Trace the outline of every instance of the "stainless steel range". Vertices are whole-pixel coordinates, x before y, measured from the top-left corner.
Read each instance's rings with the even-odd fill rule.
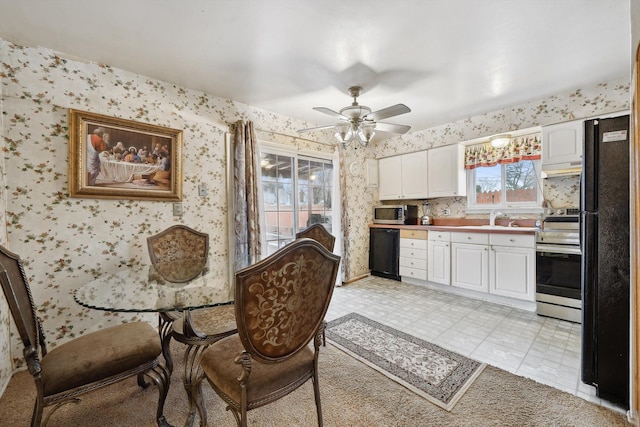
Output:
[[[536,233],[536,292],[537,314],[578,323],[582,322],[581,277],[581,258],[579,212],[578,208],[547,209],[542,225],[542,229]]]

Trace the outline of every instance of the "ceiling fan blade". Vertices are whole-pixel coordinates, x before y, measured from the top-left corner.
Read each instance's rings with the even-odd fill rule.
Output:
[[[298,130],[296,131],[301,133],[304,132],[308,132],[317,130],[321,130],[326,129],[333,128],[336,126],[334,125],[324,125],[326,126],[321,126],[303,129]]]
[[[403,134],[409,131],[411,127],[406,125],[402,125],[387,123],[376,122],[376,126],[375,129],[384,132],[388,132],[392,133]]]
[[[313,107],[314,110],[330,115],[330,116],[344,120],[349,120],[349,117],[347,117],[337,112],[325,107]]]
[[[404,104],[397,104],[374,112],[373,112],[365,116],[364,119],[376,121],[379,120],[407,113],[412,110]]]

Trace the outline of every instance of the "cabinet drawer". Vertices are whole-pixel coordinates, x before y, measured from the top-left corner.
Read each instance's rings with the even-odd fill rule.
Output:
[[[400,257],[399,259],[399,263],[400,267],[407,267],[415,269],[419,269],[426,270],[427,268],[427,262],[425,259],[421,259],[405,257]]]
[[[427,258],[427,249],[415,249],[411,248],[401,247],[400,250],[400,257],[403,257],[416,259],[423,260],[426,262]]]
[[[490,244],[500,246],[509,246],[531,248],[535,248],[535,236],[531,235],[519,234],[490,234]]]
[[[416,279],[423,280],[427,281],[427,273],[426,269],[419,269],[401,266],[400,267],[400,276],[405,277],[410,277]]]
[[[400,247],[403,248],[422,249],[426,250],[427,248],[427,240],[413,239],[405,238],[401,238],[400,241]]]
[[[444,241],[449,242],[451,237],[451,232],[445,231],[446,232],[440,231],[430,231],[428,234],[428,240],[433,241]]]
[[[489,245],[489,233],[459,233],[455,232],[451,234],[451,242],[460,243],[478,244],[482,244]]]
[[[401,229],[400,232],[400,236],[401,238],[418,239],[426,240],[427,238],[427,231],[425,230],[419,230]]]

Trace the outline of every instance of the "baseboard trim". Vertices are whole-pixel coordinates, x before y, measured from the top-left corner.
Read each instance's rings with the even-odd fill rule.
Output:
[[[357,276],[348,280],[343,281],[342,284],[345,285],[349,284],[354,282],[365,278],[370,276],[370,274],[362,274],[364,275]]]

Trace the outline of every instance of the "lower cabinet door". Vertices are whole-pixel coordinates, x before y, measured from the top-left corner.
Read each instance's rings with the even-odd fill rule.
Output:
[[[491,279],[489,292],[493,294],[498,295],[532,301],[535,301],[535,249],[527,248],[500,246],[492,246],[490,256],[490,275]]]
[[[489,292],[489,266],[488,245],[482,245],[458,243],[451,243],[451,257],[452,261],[451,276],[451,285],[462,288],[483,292]]]
[[[427,280],[433,282],[447,285],[451,285],[451,260],[450,243],[442,241],[428,241],[428,257]]]

